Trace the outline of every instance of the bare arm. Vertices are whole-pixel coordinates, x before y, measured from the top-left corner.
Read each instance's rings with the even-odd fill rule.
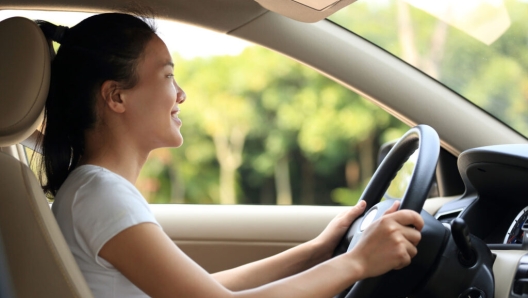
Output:
[[[148,223],[136,225],[118,234],[104,245],[99,255],[109,262],[138,287],[152,297],[312,297],[330,297],[338,293],[356,281],[364,278],[381,274],[391,269],[405,267],[416,253],[415,245],[420,239],[419,231],[423,225],[423,221],[417,213],[410,211],[393,212],[397,209],[392,208],[383,218],[369,227],[354,250],[338,257],[322,263],[304,272],[246,291],[234,292],[226,288],[184,254],[166,235],[158,226]],[[408,227],[408,225],[416,226],[416,230]]]
[[[365,206],[364,201],[337,216],[331,221],[327,227],[318,237],[313,240],[295,247],[276,255],[232,269],[213,274],[214,278],[227,288],[233,291],[237,291],[254,288],[298,273],[306,270],[320,263],[329,259],[332,255],[334,249],[354,219],[356,219],[364,210]]]
[[[394,204],[385,214],[383,218],[373,223],[364,233],[362,238],[353,250],[316,266],[304,272],[261,287],[253,290],[237,293],[237,297],[333,297],[357,281],[366,278],[380,275],[392,269],[400,269],[408,265],[411,259],[417,252],[416,247],[421,237],[420,232],[423,226],[423,221],[417,213],[409,210],[395,212],[400,204]],[[415,226],[416,230],[408,226]]]

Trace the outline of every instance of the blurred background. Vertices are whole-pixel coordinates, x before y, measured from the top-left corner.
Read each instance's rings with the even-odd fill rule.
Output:
[[[136,185],[151,203],[155,203],[286,204],[328,205],[355,203],[376,167],[377,151],[382,143],[399,137],[408,128],[387,113],[353,92],[309,68],[279,54],[258,46],[250,46],[237,56],[217,56],[205,58],[184,59],[175,54],[175,75],[177,81],[187,94],[187,101],[181,106],[182,132],[185,144],[175,149],[158,149],[152,153]]]

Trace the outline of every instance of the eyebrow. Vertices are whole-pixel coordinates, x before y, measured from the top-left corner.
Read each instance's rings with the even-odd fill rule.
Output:
[[[165,63],[164,66],[172,66],[170,67],[174,68],[174,63],[171,61],[169,61]]]

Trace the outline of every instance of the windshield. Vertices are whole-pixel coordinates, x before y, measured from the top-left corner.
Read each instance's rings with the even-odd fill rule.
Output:
[[[524,135],[528,137],[528,23],[525,19],[528,15],[528,0],[456,0],[434,1],[398,0],[369,0],[357,2],[339,11],[329,19],[381,47],[412,65],[455,91]]]

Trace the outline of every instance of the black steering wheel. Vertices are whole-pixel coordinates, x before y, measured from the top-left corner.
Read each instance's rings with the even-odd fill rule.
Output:
[[[392,205],[394,200],[380,201],[394,177],[411,155],[418,149],[418,158],[406,192],[401,202],[399,209],[410,209],[422,214],[425,224],[422,234],[422,239],[418,247],[418,253],[412,261],[410,265],[400,270],[394,270],[378,277],[366,279],[358,282],[350,288],[335,297],[357,298],[368,297],[406,297],[423,279],[434,262],[445,237],[446,230],[440,223],[430,216],[426,218],[422,209],[432,184],[440,150],[440,141],[438,135],[434,129],[426,125],[419,125],[406,132],[394,146],[377,169],[362,195],[360,199],[366,201],[366,211],[363,216],[357,218],[352,224],[341,242],[334,252],[334,257],[351,250],[361,238],[363,230],[373,221],[382,216]],[[435,234],[430,237],[423,237],[427,233]],[[420,246],[427,246],[426,250],[420,249]]]

